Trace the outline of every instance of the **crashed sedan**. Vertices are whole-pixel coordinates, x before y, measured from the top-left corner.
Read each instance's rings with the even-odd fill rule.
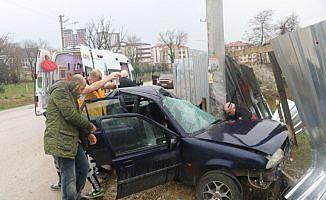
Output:
[[[223,121],[200,109],[189,102],[175,97],[161,87],[153,86],[143,86],[145,87],[123,88],[111,92],[107,98],[90,101],[86,101],[82,107],[82,114],[95,124],[98,128],[95,133],[98,139],[97,145],[89,146],[87,150],[95,159],[98,165],[111,165],[117,173],[117,199],[173,180],[196,186],[196,199],[240,199],[247,198],[246,194],[251,192],[255,189],[266,190],[275,195],[274,189],[277,181],[281,179],[282,164],[289,150],[289,142],[287,129],[278,122],[268,119],[253,121]]]

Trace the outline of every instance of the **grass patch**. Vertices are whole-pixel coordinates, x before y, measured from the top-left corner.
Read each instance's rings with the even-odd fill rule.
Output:
[[[33,82],[25,82],[27,83],[12,84],[4,85],[3,87],[5,91],[3,91],[5,92],[0,94],[0,110],[2,110],[16,107],[25,105],[32,104],[34,100],[34,89]]]
[[[286,162],[285,169],[286,172],[291,176],[296,179],[299,179],[306,171],[310,166],[312,157],[311,156],[311,147],[309,142],[308,137],[304,132],[301,133],[296,136],[297,140],[298,146],[293,148]]]

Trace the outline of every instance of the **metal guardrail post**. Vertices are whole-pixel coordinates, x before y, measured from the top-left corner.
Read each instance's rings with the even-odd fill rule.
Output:
[[[275,80],[280,98],[284,114],[285,121],[287,125],[289,132],[290,137],[292,142],[295,146],[297,146],[297,142],[294,129],[293,122],[291,116],[291,115],[287,101],[287,97],[285,89],[283,82],[282,73],[281,69],[276,59],[274,52],[269,52],[268,54],[270,58],[270,60],[272,64],[274,77],[275,77]]]

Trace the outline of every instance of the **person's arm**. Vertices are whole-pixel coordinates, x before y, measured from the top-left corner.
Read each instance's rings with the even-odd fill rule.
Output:
[[[97,81],[90,85],[87,85],[83,91],[82,93],[84,94],[88,94],[94,91],[96,91],[104,86],[107,82],[107,80],[106,79],[102,79],[104,80]]]
[[[55,104],[59,110],[64,119],[80,129],[82,129],[89,133],[93,131],[95,126],[91,123],[80,114],[69,97],[70,95],[68,91],[64,88],[59,88],[55,90],[54,90],[51,95]]]
[[[101,88],[104,87],[105,84],[110,81],[119,77],[120,75],[119,73],[115,72],[113,73],[112,73],[106,77],[99,81],[95,82],[92,84],[88,86],[86,86],[82,93],[85,94],[92,93],[90,92],[96,91]]]
[[[109,82],[104,85],[104,89],[116,89],[116,84],[112,82]]]

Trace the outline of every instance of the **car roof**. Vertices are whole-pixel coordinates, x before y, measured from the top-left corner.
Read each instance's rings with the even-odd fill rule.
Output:
[[[119,92],[132,94],[137,95],[138,95],[156,100],[159,100],[163,98],[161,97],[168,96],[173,96],[173,95],[161,87],[157,86],[141,86],[139,87],[133,87],[119,88],[116,90],[115,91],[119,93]]]

